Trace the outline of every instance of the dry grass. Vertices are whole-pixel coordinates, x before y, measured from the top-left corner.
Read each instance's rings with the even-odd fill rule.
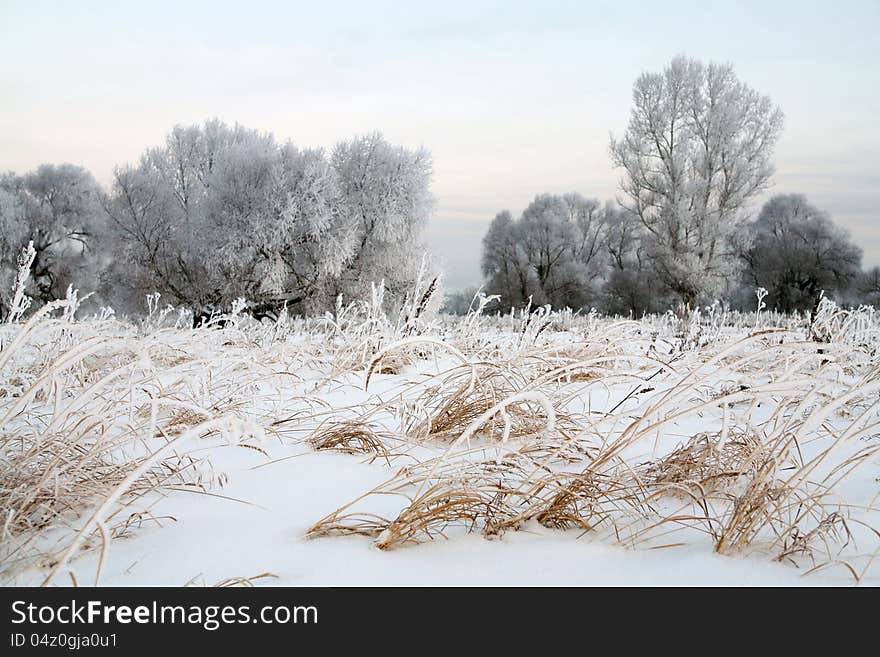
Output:
[[[472,375],[471,367],[454,368],[439,384],[426,387],[413,401],[413,406],[420,411],[412,417],[406,428],[406,432],[413,440],[447,442],[457,439],[474,421],[525,385],[525,381],[517,379],[516,373],[505,371],[497,365],[485,363],[475,365],[476,375]],[[546,418],[542,418],[528,401],[508,405],[502,417],[494,417],[477,430],[477,435],[488,440],[522,440],[537,436],[546,424]]]
[[[492,538],[534,523],[634,548],[696,543],[723,555],[752,554],[814,570],[840,564],[858,581],[871,565],[858,536],[875,538],[876,496],[850,504],[842,493],[880,456],[880,370],[874,317],[827,307],[811,326],[801,318],[776,318],[784,328],[755,330],[756,318],[711,318],[708,324],[661,315],[637,322],[541,311],[489,318],[473,315],[449,324],[427,320],[423,309],[433,292],[413,294],[406,320],[393,321],[384,315],[378,287],[371,302],[342,307],[322,321],[284,319],[272,326],[234,322],[222,329],[140,328],[116,322],[75,322],[50,318],[63,302],[6,331],[0,357],[0,504],[3,526],[0,576],[8,580],[35,568],[52,584],[82,552],[99,552],[96,582],[113,541],[174,520],[172,514],[153,512],[157,500],[181,490],[209,493],[226,481],[203,456],[224,445],[242,447],[269,458],[263,440],[358,456],[393,468],[388,480],[314,523],[308,536],[369,535],[383,551],[470,531]],[[375,513],[374,501],[400,500],[394,512]],[[344,406],[326,402],[326,394],[352,393]],[[230,579],[217,585],[248,585],[264,576]],[[826,341],[819,345],[809,337],[818,331]]]
[[[320,451],[325,450],[338,451],[349,454],[364,454],[388,457],[389,452],[380,436],[371,426],[352,421],[350,422],[337,422],[312,434],[307,441],[313,448]]]
[[[766,450],[760,439],[750,433],[734,430],[722,444],[720,433],[702,433],[695,436],[686,443],[660,459],[644,464],[641,478],[648,487],[668,488],[670,494],[679,494],[685,497],[713,498],[732,490],[743,477],[754,477],[769,459]]]
[[[179,357],[159,366],[151,356],[184,351],[175,345],[161,342],[165,338],[184,343],[187,336],[173,333],[134,337],[129,329],[112,322],[75,324],[51,318],[49,313],[16,328],[1,353],[0,385],[9,393],[0,399],[0,513],[4,522],[0,544],[0,577],[12,581],[20,574],[35,569],[48,571],[44,583],[51,584],[71,559],[84,552],[100,550],[99,565],[103,564],[111,541],[128,535],[145,524],[158,526],[175,519],[169,515],[154,516],[151,509],[160,498],[179,490],[206,492],[223,484],[224,476],[213,473],[209,461],[190,452],[196,439],[238,431],[232,426],[235,390],[241,385],[228,379],[213,382],[209,393],[215,400],[210,409],[201,408],[198,397],[206,391],[191,389],[202,366],[190,357]],[[235,437],[232,442],[259,450]],[[100,565],[94,582],[99,581]]]
[[[479,363],[474,385],[466,367],[454,368],[437,386],[421,388],[415,399],[424,416],[407,427],[413,438],[453,444],[441,457],[401,469],[391,479],[317,522],[308,532],[311,537],[352,533],[376,537],[375,547],[385,550],[446,535],[453,526],[494,536],[534,521],[550,528],[582,530],[626,546],[653,545],[677,532],[683,544],[695,535],[709,536],[716,552],[723,554],[763,552],[775,560],[818,567],[842,563],[857,580],[865,574],[840,556],[852,543],[853,510],[835,491],[861,466],[876,462],[880,448],[876,393],[880,385],[872,366],[857,381],[844,381],[835,362],[848,358],[847,348],[818,350],[785,331],[761,331],[741,340],[686,355],[690,364],[663,365],[652,373],[634,366],[642,359],[619,351],[602,365],[593,358],[587,363],[553,354],[521,356],[518,370],[507,362]],[[609,411],[579,415],[568,412],[569,404],[629,364],[628,376],[641,381]],[[690,417],[717,426],[649,459],[637,458],[651,439]],[[526,390],[552,401],[555,415],[566,420],[552,427],[532,406],[503,403],[524,396]],[[396,516],[385,518],[362,510],[372,496],[399,495],[405,503]],[[499,446],[496,459],[474,461],[487,447],[473,448],[469,439],[480,434]],[[550,369],[534,366],[538,361],[557,363]],[[573,462],[581,463],[579,472],[568,469]],[[516,437],[516,448],[504,443]]]

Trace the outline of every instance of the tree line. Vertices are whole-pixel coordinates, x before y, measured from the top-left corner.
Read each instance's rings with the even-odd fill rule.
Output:
[[[610,158],[621,174],[618,200],[604,204],[577,194],[539,194],[517,219],[506,210],[495,217],[484,238],[481,265],[487,293],[499,295],[502,308],[529,303],[575,308],[596,307],[607,312],[638,315],[725,298],[733,307],[753,307],[756,287],[767,289],[767,306],[783,311],[814,309],[823,291],[844,301],[874,303],[880,298],[880,269],[861,272],[861,250],[831,218],[800,194],[778,195],[767,201],[754,221],[749,214],[750,201],[768,188],[773,171],[772,154],[784,122],[781,110],[737,78],[731,66],[678,57],[660,73],[644,73],[634,83],[631,116],[623,138],[610,140]],[[448,309],[461,312],[468,306],[473,290],[449,300]]]
[[[271,135],[214,120],[198,125],[175,127],[160,146],[148,149],[137,163],[115,168],[109,189],[102,189],[89,172],[79,166],[46,164],[22,176],[10,173],[0,177],[0,315],[8,312],[17,255],[32,241],[35,254],[27,293],[39,304],[64,296],[68,285],[95,292],[94,300],[128,313],[143,309],[145,295],[159,292],[167,301],[197,309],[210,305],[221,306],[236,298],[281,300],[295,312],[319,312],[332,307],[337,297],[360,298],[369,292],[370,282],[383,280],[389,297],[402,296],[418,272],[424,250],[420,237],[433,203],[430,191],[432,162],[428,151],[394,146],[377,133],[338,143],[332,150],[300,149],[291,142],[279,143]]]
[[[146,150],[137,163],[117,167],[106,190],[82,166],[45,164],[26,174],[0,174],[0,320],[8,315],[19,255],[32,243],[33,259],[27,293],[38,305],[64,296],[69,285],[94,293],[91,301],[129,314],[143,311],[145,295],[159,292],[165,301],[195,309],[227,306],[235,299],[288,305],[292,312],[307,314],[332,309],[338,297],[365,298],[372,283],[384,282],[386,299],[402,298],[419,272],[425,251],[421,235],[432,209],[430,153],[423,149],[404,149],[375,134],[345,140],[328,151],[279,142],[270,134],[213,120],[200,125],[175,126],[160,145]],[[783,311],[810,310],[823,292],[847,303],[880,303],[880,269],[861,271],[861,250],[831,218],[800,194],[774,196],[753,219],[749,207],[768,188],[773,173],[772,154],[784,124],[780,108],[738,79],[730,66],[677,57],[661,73],[644,73],[635,81],[630,119],[623,137],[610,140],[610,161],[621,173],[618,199],[605,203],[577,194],[538,194],[518,218],[504,210],[493,219],[483,240],[481,263],[486,292],[500,296],[501,308],[538,304],[636,315],[724,299],[734,308],[753,308],[755,288],[767,289],[766,306]],[[450,297],[446,307],[452,312],[466,312],[474,290]]]

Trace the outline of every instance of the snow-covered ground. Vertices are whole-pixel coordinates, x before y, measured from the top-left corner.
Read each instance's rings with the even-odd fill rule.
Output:
[[[173,315],[134,325],[108,320],[42,320],[0,332],[0,426],[3,454],[3,582],[10,584],[170,585],[208,585],[271,573],[252,582],[288,585],[828,585],[880,583],[874,560],[880,471],[874,318],[826,308],[830,342],[811,342],[799,321],[744,316],[658,317],[635,322],[561,313],[438,320],[401,326],[361,308],[319,321],[286,320],[271,326],[244,319],[223,328],[175,328]]]
[[[222,493],[250,502],[251,506],[219,499],[180,494],[172,497],[162,506],[178,520],[138,531],[134,537],[113,543],[100,580],[103,585],[153,585],[214,584],[232,577],[251,577],[268,571],[278,577],[260,581],[280,585],[563,585],[630,585],[703,586],[852,584],[844,570],[802,578],[803,571],[759,557],[733,558],[714,554],[709,543],[658,550],[630,550],[569,531],[550,530],[535,523],[491,541],[476,535],[461,535],[384,552],[373,547],[372,539],[364,537],[305,538],[306,531],[315,520],[384,480],[389,473],[380,465],[364,465],[352,456],[314,453],[256,470],[249,469],[259,464],[259,459],[248,457],[230,459],[230,485]],[[98,559],[95,553],[73,562],[79,583],[92,583]],[[864,583],[877,584],[876,576]]]

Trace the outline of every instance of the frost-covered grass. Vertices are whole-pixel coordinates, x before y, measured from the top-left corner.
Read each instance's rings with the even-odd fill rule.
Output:
[[[205,584],[272,581],[294,583],[876,583],[880,431],[878,325],[872,309],[844,310],[825,300],[815,318],[729,313],[717,305],[699,311],[631,319],[534,309],[487,317],[480,299],[467,317],[430,316],[430,291],[417,288],[400,312],[388,317],[379,287],[367,301],[341,305],[325,317],[258,323],[239,312],[206,328],[190,329],[187,317],[152,300],[150,317],[137,322],[118,321],[107,315],[74,320],[75,295],[23,322],[0,328],[0,509],[3,525],[0,571],[5,583]]]

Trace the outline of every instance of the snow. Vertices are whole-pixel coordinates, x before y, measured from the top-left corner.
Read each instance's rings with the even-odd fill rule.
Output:
[[[813,562],[779,563],[757,542],[753,550],[728,556],[715,553],[710,536],[688,526],[629,546],[618,544],[609,532],[550,529],[533,520],[489,539],[463,525],[449,527],[431,540],[379,550],[374,536],[306,536],[316,522],[394,476],[402,467],[471,447],[480,459],[493,459],[522,444],[510,436],[510,418],[498,415],[495,440],[476,431],[495,412],[484,412],[455,440],[443,443],[411,440],[405,435],[403,409],[425,405],[450,372],[458,372],[457,382],[468,383],[472,364],[493,344],[495,358],[517,362],[513,344],[522,338],[501,320],[468,323],[470,338],[442,325],[432,338],[395,340],[408,357],[393,373],[377,367],[372,357],[341,367],[351,336],[332,339],[298,323],[280,337],[263,327],[214,329],[137,329],[115,322],[68,324],[61,341],[54,323],[12,358],[20,375],[49,355],[94,335],[113,336],[131,352],[131,375],[114,390],[129,390],[132,399],[124,402],[133,422],[149,411],[149,400],[157,399],[154,414],[165,418],[170,404],[236,419],[221,435],[186,439],[176,451],[207,459],[212,485],[205,493],[178,487],[136,502],[133,511],[146,505],[157,522],[144,522],[110,542],[102,559],[99,540],[73,558],[52,582],[59,585],[95,583],[106,586],[210,584],[269,573],[274,577],[255,580],[256,585],[554,585],[781,586],[852,585],[849,569],[834,563],[805,577]],[[558,389],[577,391],[562,410],[580,409],[588,417],[620,406],[635,418],[665,394],[680,395],[685,405],[740,384],[747,373],[715,365],[714,376],[691,390],[681,388],[682,378],[708,360],[697,345],[681,349],[680,378],[667,374],[650,380],[652,390],[632,396],[634,376],[656,370],[656,363],[638,361],[636,331],[625,344],[634,357],[628,367],[609,368],[600,381],[565,379]],[[722,430],[733,411],[709,407],[670,421],[621,451],[626,463],[638,464],[661,457],[699,433]],[[392,458],[314,450],[305,439],[324,423],[360,417],[387,433]],[[621,324],[593,318],[574,320],[555,316],[556,325],[535,343],[542,359],[561,358],[545,371],[585,358],[564,360],[559,354],[598,334],[615,335]],[[837,494],[855,504],[871,507],[859,518],[876,526],[879,464],[875,451],[857,473],[842,483]],[[554,403],[541,392],[522,390],[496,407],[530,401],[534,421],[546,431],[555,429]],[[867,566],[876,547],[868,530],[852,522],[853,539],[841,556],[860,568]],[[402,497],[382,495],[360,499],[358,509],[392,518],[407,504]],[[748,334],[755,316],[714,331],[714,353]],[[7,577],[10,585],[40,584],[49,570],[38,562]],[[47,552],[71,537],[69,531],[56,527],[37,543]],[[749,380],[752,389],[780,384],[785,377],[753,371]],[[841,443],[839,463],[875,438],[869,435],[851,446]],[[822,442],[817,436],[800,445],[805,460],[818,453]],[[668,332],[656,318],[626,330]],[[842,364],[837,376],[841,387],[859,378]],[[878,585],[880,571],[868,567],[860,585]],[[770,409],[753,408],[749,417],[758,424],[770,418]],[[49,399],[26,410],[35,418],[54,403]],[[659,499],[657,506],[672,513],[682,502]],[[848,419],[836,416],[829,420],[839,436]],[[75,399],[84,392],[68,379],[66,391]],[[106,412],[97,398],[89,412]],[[86,512],[70,524],[81,527],[88,517]],[[585,464],[559,466],[574,473]],[[153,383],[130,384],[140,376]],[[121,450],[131,458],[137,446]],[[3,336],[8,345],[11,328]]]
[[[389,473],[380,465],[366,465],[353,456],[313,453],[254,470],[261,460],[247,454],[234,456],[238,469],[228,469],[231,483],[222,494],[247,501],[254,506],[196,495],[176,495],[164,505],[178,522],[141,529],[134,538],[113,543],[100,580],[106,586],[156,585],[178,586],[188,582],[211,584],[233,577],[248,577],[269,571],[278,577],[265,583],[290,586],[543,585],[675,586],[806,585],[850,583],[843,572],[803,578],[797,569],[753,558],[715,556],[706,545],[658,550],[630,550],[598,543],[574,531],[558,532],[535,525],[491,541],[472,534],[383,552],[372,547],[372,539],[361,537],[305,538],[305,532],[315,520],[385,479]],[[87,584],[97,565],[96,553],[75,562],[78,581]]]

